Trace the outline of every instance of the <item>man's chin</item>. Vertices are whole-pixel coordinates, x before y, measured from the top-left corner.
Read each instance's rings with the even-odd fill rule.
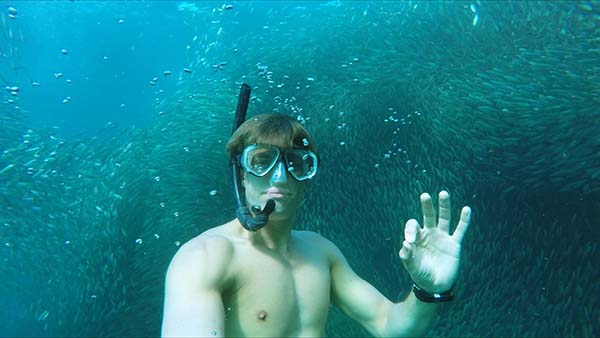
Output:
[[[294,214],[299,207],[299,204],[295,201],[291,199],[287,198],[271,198],[275,203],[275,208],[273,212],[272,212],[270,216],[277,217],[283,219],[287,218]],[[269,199],[269,198],[265,199],[261,199],[259,205],[263,211]],[[250,206],[251,204],[247,204]]]
[[[294,207],[291,203],[286,203],[282,201],[274,200],[275,202],[275,208],[274,210],[269,217],[276,217],[279,219],[283,219],[291,217],[296,213],[297,207],[298,206]]]

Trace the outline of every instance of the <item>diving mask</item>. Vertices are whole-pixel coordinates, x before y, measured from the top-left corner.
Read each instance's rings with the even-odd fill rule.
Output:
[[[267,175],[276,165],[282,159],[285,166],[289,174],[297,181],[304,181],[310,179],[317,173],[318,161],[316,154],[310,150],[295,148],[283,150],[276,146],[265,144],[253,144],[246,147],[243,151],[240,158],[240,164],[245,171],[259,177]]]

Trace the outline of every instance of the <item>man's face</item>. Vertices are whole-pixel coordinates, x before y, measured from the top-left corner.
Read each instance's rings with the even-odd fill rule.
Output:
[[[244,171],[243,183],[245,190],[245,195],[248,206],[259,205],[263,209],[269,199],[273,199],[275,203],[275,209],[269,217],[270,220],[282,220],[294,216],[297,210],[303,201],[306,182],[298,182],[287,172],[282,160],[280,159],[272,170],[264,176],[259,177]]]

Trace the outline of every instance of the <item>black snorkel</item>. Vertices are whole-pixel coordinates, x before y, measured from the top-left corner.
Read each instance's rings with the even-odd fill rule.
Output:
[[[232,152],[230,164],[232,172],[233,182],[233,189],[236,215],[242,226],[249,231],[257,231],[266,225],[268,220],[268,216],[274,211],[275,203],[272,199],[268,200],[263,211],[258,205],[251,206],[255,216],[252,213],[246,204],[244,196],[244,190],[241,183],[241,169],[236,154]],[[236,130],[245,120],[249,102],[251,89],[249,85],[242,83],[235,114],[232,135]]]

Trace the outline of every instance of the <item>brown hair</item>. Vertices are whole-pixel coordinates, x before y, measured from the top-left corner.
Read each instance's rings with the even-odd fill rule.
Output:
[[[249,119],[242,124],[234,133],[229,140],[226,146],[226,151],[232,154],[240,154],[246,146],[255,143],[260,143],[273,145],[283,149],[298,148],[308,149],[314,152],[320,160],[318,151],[313,139],[305,128],[296,120],[289,116],[281,114],[260,114]],[[309,141],[306,146],[304,140]]]

